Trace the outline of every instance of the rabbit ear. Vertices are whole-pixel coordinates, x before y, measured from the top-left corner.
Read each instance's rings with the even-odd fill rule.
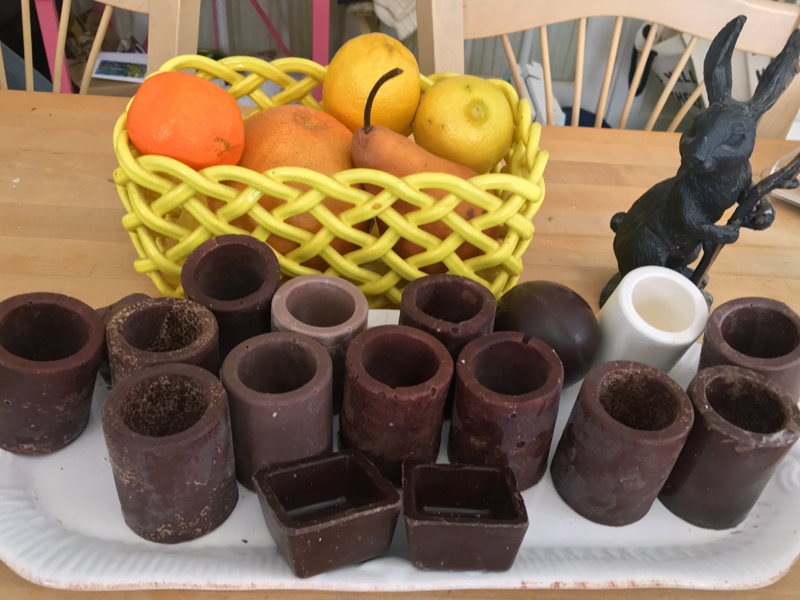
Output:
[[[773,59],[763,73],[752,98],[748,103],[748,107],[757,120],[773,106],[783,92],[788,88],[794,77],[800,70],[800,30],[794,30],[782,51]]]
[[[704,62],[704,78],[710,103],[731,98],[732,78],[731,58],[738,37],[746,20],[746,16],[740,15],[728,23],[717,35],[711,43]]]

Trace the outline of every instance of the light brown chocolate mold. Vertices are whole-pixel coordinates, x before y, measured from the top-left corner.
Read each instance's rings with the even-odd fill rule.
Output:
[[[331,357],[333,369],[333,405],[335,414],[339,412],[343,396],[345,361],[348,346],[355,337],[366,329],[369,310],[367,299],[357,287],[343,279],[324,275],[307,275],[288,280],[275,294],[272,303],[272,331],[294,332],[310,337],[322,345]]]

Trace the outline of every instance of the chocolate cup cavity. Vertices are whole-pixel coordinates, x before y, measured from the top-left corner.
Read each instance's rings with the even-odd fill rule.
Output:
[[[424,277],[410,282],[403,290],[400,309],[399,323],[422,330],[438,339],[447,349],[454,362],[468,342],[493,332],[497,302],[493,294],[483,285],[465,277],[447,274],[440,274]],[[455,389],[451,386],[444,412],[447,417],[451,416]]]
[[[674,514],[692,524],[709,529],[727,529],[739,525],[748,515],[780,463],[800,436],[800,411],[791,397],[772,381],[755,372],[732,366],[717,366],[700,371],[689,386],[688,393],[694,405],[696,418],[684,448],[658,498]]]
[[[293,333],[281,332],[260,335],[240,344],[228,355],[221,369],[221,380],[228,394],[238,481],[253,490],[253,475],[262,468],[276,464],[289,462],[332,452],[332,403],[331,394],[332,366],[330,357],[322,346],[307,336]]]
[[[226,395],[221,383],[209,372],[196,366],[181,364],[157,365],[127,378],[112,389],[102,411],[102,424],[111,464],[125,522],[139,536],[150,541],[169,544],[192,540],[211,531],[223,523],[231,513],[238,499],[231,432]]]
[[[614,526],[626,525],[637,521],[646,515],[672,469],[693,424],[694,414],[692,404],[685,392],[664,373],[643,364],[625,361],[616,361],[599,365],[586,376],[554,456],[551,471],[556,490],[564,501],[574,510],[586,518],[597,523]]]
[[[310,337],[322,345],[330,355],[333,367],[333,405],[335,414],[339,413],[342,402],[344,386],[345,359],[348,346],[355,337],[366,329],[369,310],[368,300],[356,286],[341,278],[323,275],[311,275],[293,279],[287,282],[275,293],[272,304],[272,331],[294,332]]]
[[[742,298],[727,302],[712,312],[706,327],[700,359],[699,370],[718,365],[729,365],[742,367],[759,373],[785,389],[795,401],[800,398],[800,317],[787,305],[779,301],[763,298]]]
[[[182,268],[181,281],[186,297],[208,308],[214,315],[218,323],[220,356],[222,361],[234,347],[245,340],[269,331],[271,301],[280,281],[280,266],[274,253],[267,244],[247,235],[224,235],[208,240],[191,253]]]
[[[525,489],[537,483],[545,473],[558,410],[559,400],[564,378],[563,366],[554,350],[536,338],[523,342],[524,335],[520,332],[497,332],[470,342],[463,350],[456,364],[456,399],[448,445],[448,457],[451,462],[510,467],[521,489]]]
[[[528,527],[527,513],[512,472],[506,468],[465,465],[443,465],[417,464],[409,462],[403,466],[403,511],[411,560],[416,568],[430,570],[466,570],[505,571],[512,566]]]
[[[89,306],[71,297],[50,293],[33,293],[15,296],[0,302],[0,448],[14,453],[36,455],[54,452],[66,446],[79,437],[88,423],[95,384],[104,342],[104,330],[101,317]]]
[[[357,449],[373,462],[382,474],[396,485],[401,484],[401,468],[404,460],[411,459],[423,462],[435,462],[440,446],[444,404],[453,372],[453,363],[445,347],[432,336],[417,329],[399,325],[387,325],[370,329],[360,335],[351,343],[347,354],[344,402],[340,416],[340,433],[343,447]]]
[[[395,488],[379,474],[376,468],[357,452],[346,451],[332,456],[308,459],[259,471],[253,479],[268,529],[294,574],[303,578],[378,557],[389,550],[399,516],[401,499]]]
[[[122,308],[112,319],[106,329],[112,385],[116,385],[128,377],[155,365],[179,363],[196,365],[216,374],[219,368],[218,329],[217,322],[210,310],[190,300],[171,298],[158,298],[145,300]]]

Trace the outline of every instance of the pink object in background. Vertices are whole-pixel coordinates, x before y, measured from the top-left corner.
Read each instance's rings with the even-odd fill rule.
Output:
[[[45,49],[51,77],[53,77],[58,36],[59,21],[54,0],[35,0],[35,6]],[[64,60],[62,68],[61,93],[72,93],[72,87],[67,68],[66,60]]]
[[[312,58],[316,63],[325,66],[329,63],[329,37],[330,5],[328,0],[313,0],[313,37]],[[318,87],[313,92],[313,96],[318,100],[322,100],[322,89]]]

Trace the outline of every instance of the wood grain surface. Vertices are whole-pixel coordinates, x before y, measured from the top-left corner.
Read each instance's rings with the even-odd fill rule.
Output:
[[[132,292],[158,293],[148,278],[133,271],[135,251],[119,220],[125,214],[111,177],[116,164],[111,142],[113,125],[125,107],[126,99],[0,91],[0,299],[24,292],[45,291],[67,293],[98,308]],[[545,127],[540,145],[552,154],[545,173],[546,199],[535,220],[536,234],[524,258],[524,280],[553,280],[573,288],[595,306],[603,285],[616,271],[609,220],[614,213],[625,209],[652,184],[673,175],[679,163],[676,134],[561,127]],[[710,291],[718,304],[736,297],[755,295],[780,299],[800,311],[800,209],[776,200],[777,219],[768,232],[743,231],[739,243],[724,249],[711,271]],[[564,600],[620,597],[653,600],[722,598],[719,592],[659,589],[593,591],[577,590],[456,591],[409,594],[359,594],[268,591],[242,593],[177,591],[102,593],[68,592],[42,588],[26,582],[0,563],[0,600],[135,600],[347,598],[358,596],[425,599],[436,598],[556,598]],[[796,565],[786,576],[768,588],[735,593],[736,598],[785,600],[800,598],[800,566]],[[752,161],[754,175],[759,176],[798,144],[779,140],[758,140]]]

